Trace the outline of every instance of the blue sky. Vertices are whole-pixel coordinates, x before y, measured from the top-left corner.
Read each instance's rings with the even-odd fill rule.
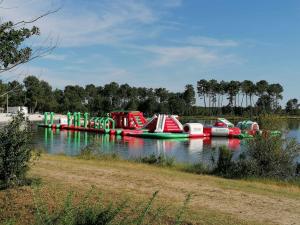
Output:
[[[113,81],[139,86],[154,87],[165,87],[173,91],[181,91],[187,83],[195,84],[199,79],[236,80],[249,79],[255,81],[265,79],[271,82],[280,82],[284,87],[284,101],[293,97],[300,98],[298,87],[300,83],[300,47],[299,43],[300,37],[299,23],[300,19],[300,2],[295,0],[284,1],[274,0],[254,0],[250,1],[230,0],[98,0],[55,0],[51,1],[37,0],[5,0],[2,5],[10,9],[0,9],[2,18],[16,20],[30,19],[50,9],[62,6],[60,11],[40,20],[37,24],[41,29],[41,35],[38,39],[32,40],[29,44],[35,47],[49,45],[51,41],[58,42],[57,48],[50,54],[4,76],[21,78],[18,74],[30,73],[50,82],[53,87],[63,88],[66,84],[76,84],[83,85],[91,83],[101,85]]]

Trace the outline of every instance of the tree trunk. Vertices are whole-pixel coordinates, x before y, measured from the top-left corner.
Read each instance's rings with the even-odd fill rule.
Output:
[[[243,94],[241,102],[241,107],[243,107],[243,103],[244,97],[246,95]]]
[[[252,94],[250,94],[249,98],[250,96],[250,117],[252,120],[252,112],[253,114],[252,109]]]

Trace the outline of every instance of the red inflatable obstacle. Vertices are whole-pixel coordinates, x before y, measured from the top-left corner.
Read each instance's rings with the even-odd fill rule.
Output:
[[[173,115],[158,114],[160,115],[155,115],[144,127],[144,128],[149,130],[149,132],[160,133],[182,133],[183,131],[183,127],[181,123],[179,121],[177,116]]]
[[[241,134],[241,130],[240,129],[235,127],[231,128],[225,127],[204,127],[203,132],[205,136],[220,137],[234,137]]]
[[[210,126],[204,127],[203,131],[206,136],[219,137],[233,137],[237,136],[241,134],[241,132],[240,128],[233,126],[235,125],[224,118],[218,118],[214,126]]]
[[[115,111],[110,113],[110,117],[115,121],[115,124],[116,128],[131,129],[135,129],[142,128],[147,122],[147,121],[144,117],[142,112],[136,111]]]

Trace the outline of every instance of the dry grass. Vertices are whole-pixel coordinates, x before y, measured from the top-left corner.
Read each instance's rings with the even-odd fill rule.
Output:
[[[185,216],[186,221],[195,224],[300,224],[300,186],[284,185],[255,181],[244,181],[228,180],[216,177],[191,174],[163,168],[123,161],[109,160],[84,160],[61,156],[54,156],[44,155],[31,171],[30,175],[34,177],[41,177],[43,182],[41,190],[43,196],[52,208],[71,190],[76,190],[79,196],[94,186],[97,191],[102,192],[107,199],[120,200],[127,196],[133,206],[139,202],[148,199],[154,191],[160,190],[157,200],[157,205],[168,205],[167,216],[172,217],[173,213],[180,207],[188,193],[192,193],[192,198]],[[32,199],[32,191],[28,186],[10,191],[10,196],[7,191],[0,191],[0,208],[6,207],[2,214],[2,218],[13,215],[30,221],[33,208]],[[5,204],[5,198],[12,204]]]

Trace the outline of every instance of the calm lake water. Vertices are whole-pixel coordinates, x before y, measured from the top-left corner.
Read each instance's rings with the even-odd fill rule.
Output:
[[[226,145],[237,155],[241,149],[245,148],[246,142],[243,140],[223,138],[199,139],[182,139],[166,140],[146,139],[131,137],[114,136],[98,134],[86,132],[78,132],[63,130],[56,130],[41,128],[37,128],[34,138],[35,146],[51,154],[64,154],[74,156],[80,154],[80,151],[88,145],[98,151],[109,154],[115,153],[126,159],[138,158],[152,154],[163,154],[167,156],[174,157],[178,162],[193,163],[199,162],[210,163],[212,157],[217,157],[218,153],[218,147]],[[288,135],[291,137],[295,137],[300,142],[300,120],[290,120],[283,126],[289,129]],[[201,121],[205,123],[210,123],[207,121]]]

